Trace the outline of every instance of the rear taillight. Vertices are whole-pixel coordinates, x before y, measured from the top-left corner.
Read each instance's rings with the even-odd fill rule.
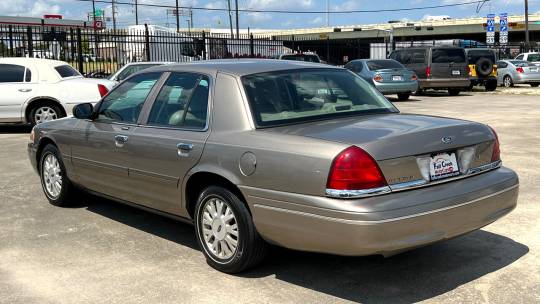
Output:
[[[523,73],[524,71],[522,67],[517,67],[516,70],[518,73]]]
[[[425,71],[426,72],[426,76],[427,78],[431,77],[431,68],[428,66]]]
[[[366,152],[360,148],[355,146],[351,146],[340,153],[334,160],[331,167],[327,183],[327,188],[337,190],[363,190],[388,186],[381,171],[374,159]]]
[[[472,76],[472,71],[470,67],[468,65],[467,68],[467,72],[469,76]]]
[[[374,81],[379,82],[383,82],[383,78],[380,74],[376,74],[373,79]]]
[[[109,91],[105,85],[99,84],[98,85],[98,89],[101,97],[105,96],[108,92]]]
[[[490,128],[494,136],[494,142],[491,161],[492,162],[500,161],[500,145],[497,133],[496,132],[491,126]]]
[[[411,77],[411,80],[414,81],[418,79],[416,75],[414,73]]]

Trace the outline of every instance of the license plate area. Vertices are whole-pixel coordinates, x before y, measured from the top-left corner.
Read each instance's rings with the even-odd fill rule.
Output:
[[[452,75],[457,76],[461,75],[461,72],[458,70],[452,70]]]
[[[400,75],[396,75],[392,76],[392,81],[403,81],[403,77]]]
[[[458,162],[456,155],[456,152],[452,151],[453,152],[447,152],[434,154],[430,156],[429,163],[429,172],[430,180],[434,181],[456,176],[460,174]]]

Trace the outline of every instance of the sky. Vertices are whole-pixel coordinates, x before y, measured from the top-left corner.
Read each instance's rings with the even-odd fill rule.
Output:
[[[436,16],[447,15],[453,18],[484,16],[489,13],[496,13],[523,14],[524,0],[492,0],[483,6],[480,12],[476,14],[476,4],[456,7],[400,12],[364,13],[342,14],[330,14],[329,22],[330,26],[378,23],[385,23],[390,20],[402,20],[413,21],[420,20],[428,16]],[[67,19],[87,20],[87,13],[92,12],[92,3],[74,0],[0,0],[0,16],[26,16],[41,17],[45,14],[61,14]],[[284,14],[260,12],[244,12],[239,15],[241,28],[281,29],[322,27],[326,25],[326,14]],[[467,2],[471,0],[403,0],[399,1],[383,0],[378,1],[368,0],[329,0],[330,11],[371,10],[428,6]],[[241,9],[282,10],[309,11],[326,11],[326,0],[238,0],[238,4]],[[229,24],[227,12],[193,10],[194,27],[217,28],[228,28]],[[139,7],[139,23],[144,23],[175,27],[175,17],[167,16],[166,8],[144,7]],[[119,27],[135,24],[134,8],[130,5],[118,5],[117,23]],[[181,6],[187,6],[211,8],[227,8],[227,0],[179,0]],[[138,0],[139,3],[166,5],[175,6],[175,0]],[[530,13],[540,13],[540,0],[529,0]],[[111,5],[106,3],[96,3],[96,8],[105,10],[106,16],[111,16]],[[181,17],[181,27],[187,27],[187,17]],[[132,3],[136,0],[115,0],[119,2]],[[230,0],[234,7],[235,0]]]

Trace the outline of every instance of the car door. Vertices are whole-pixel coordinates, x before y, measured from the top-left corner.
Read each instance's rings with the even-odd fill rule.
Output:
[[[72,161],[77,182],[86,188],[112,197],[127,200],[130,196],[130,189],[128,169],[129,152],[127,148],[131,143],[130,136],[137,125],[143,106],[162,75],[161,71],[135,75],[111,91],[96,107],[95,120],[80,120],[72,134]]]
[[[22,65],[10,64],[0,64],[0,122],[19,122],[23,120],[22,105],[33,96],[35,89],[37,75],[32,75],[31,69]]]
[[[208,116],[210,89],[210,77],[194,73],[171,73],[159,91],[152,105],[146,113],[147,117],[144,124],[136,127],[131,134],[129,144],[126,148],[128,154],[131,195],[129,200],[141,205],[166,212],[177,214],[181,211],[181,186],[183,178],[187,173],[200,159],[208,134]]]

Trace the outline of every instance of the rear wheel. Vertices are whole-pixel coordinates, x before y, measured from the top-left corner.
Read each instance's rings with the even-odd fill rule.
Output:
[[[397,96],[398,96],[398,100],[403,101],[408,100],[410,96],[410,93],[398,93]]]
[[[486,92],[487,91],[495,91],[497,87],[497,81],[495,80],[491,81],[487,81],[485,85]]]
[[[531,87],[538,87],[540,84],[538,83],[531,83],[531,85],[530,83]]]
[[[50,144],[45,146],[41,154],[39,165],[40,177],[43,190],[48,200],[52,205],[59,206],[66,206],[70,204],[75,196],[77,189],[72,185],[67,176],[66,170],[59,151],[56,146]]]
[[[512,78],[508,75],[506,75],[505,77],[504,75],[503,81],[503,85],[507,88],[513,87],[514,85]]]
[[[456,96],[460,94],[460,90],[458,89],[448,89],[448,92],[450,96]]]
[[[211,186],[203,190],[199,196],[195,210],[195,219],[197,240],[209,265],[218,270],[227,273],[238,273],[259,264],[265,257],[268,246],[255,229],[251,215],[243,201],[236,195],[227,189],[219,186]]]
[[[33,125],[53,120],[64,117],[63,113],[58,105],[51,102],[40,102],[34,105],[33,105],[29,115],[29,122]]]

